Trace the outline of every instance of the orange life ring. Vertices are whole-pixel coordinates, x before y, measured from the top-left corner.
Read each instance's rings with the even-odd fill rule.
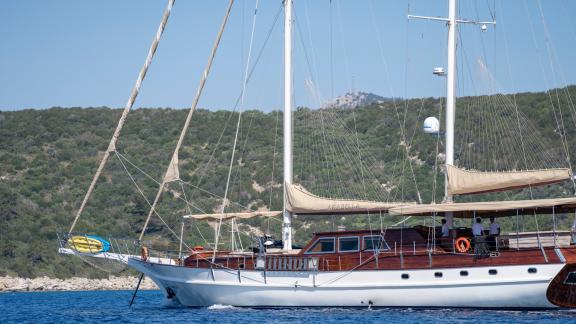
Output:
[[[465,253],[469,251],[471,247],[471,244],[469,239],[465,237],[459,237],[455,242],[455,247],[457,251],[461,253]]]

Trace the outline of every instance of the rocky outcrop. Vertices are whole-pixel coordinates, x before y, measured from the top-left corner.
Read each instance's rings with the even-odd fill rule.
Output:
[[[34,279],[13,277],[0,277],[0,292],[36,291],[63,291],[86,290],[133,290],[137,284],[138,278],[134,277],[110,277],[107,279],[93,279],[76,277],[67,279],[60,279],[45,277],[39,277]],[[158,289],[152,280],[145,278],[140,285],[140,289],[145,290]]]
[[[387,101],[391,101],[391,99],[382,97],[378,95],[372,93],[358,92],[349,92],[344,95],[331,100],[325,103],[321,108],[322,109],[332,108],[347,109],[353,109],[358,107],[366,106],[375,103],[382,103]]]

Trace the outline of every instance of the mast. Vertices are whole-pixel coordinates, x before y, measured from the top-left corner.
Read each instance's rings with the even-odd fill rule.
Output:
[[[449,0],[449,13],[447,25],[448,29],[447,69],[446,112],[445,118],[446,122],[445,135],[445,165],[454,165],[454,135],[455,113],[455,89],[456,67],[456,30],[457,26],[456,13],[456,0]],[[444,202],[452,202],[452,196],[448,192],[448,171],[445,174],[445,191]],[[446,218],[447,224],[451,229],[453,226],[453,213],[446,213]]]
[[[457,0],[448,0],[448,18],[440,17],[433,17],[408,14],[408,19],[421,19],[444,22],[447,24],[448,30],[447,58],[446,89],[446,113],[445,117],[446,121],[445,130],[445,166],[454,165],[454,137],[455,115],[455,105],[456,99],[455,95],[456,67],[456,35],[458,24],[467,24],[480,25],[482,30],[486,30],[486,24],[495,25],[497,21],[476,21],[457,19]],[[448,190],[448,172],[446,169],[445,178],[445,189],[444,202],[452,202],[452,196]],[[448,226],[452,229],[453,221],[453,214],[447,211],[445,214]],[[434,73],[441,76],[445,75],[440,71]]]
[[[293,180],[292,151],[292,70],[292,0],[284,0],[285,17],[284,60],[284,101],[283,136],[283,171],[284,193],[283,222],[282,234],[283,236],[283,250],[292,250],[292,232],[291,223],[293,214],[286,209],[287,203],[287,186],[291,185]]]

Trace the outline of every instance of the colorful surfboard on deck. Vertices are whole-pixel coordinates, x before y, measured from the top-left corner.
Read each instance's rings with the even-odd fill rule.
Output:
[[[95,254],[109,251],[110,243],[104,239],[100,237],[96,236],[84,236],[76,235],[78,236],[73,236],[68,240],[68,244],[70,248],[78,252],[85,253],[90,253]]]

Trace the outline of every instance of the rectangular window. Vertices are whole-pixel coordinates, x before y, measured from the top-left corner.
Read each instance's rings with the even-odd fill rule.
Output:
[[[350,252],[359,251],[359,237],[340,237],[339,240],[339,251],[342,252]]]
[[[381,235],[376,235],[372,236],[365,236],[363,237],[364,243],[364,250],[369,251],[377,250],[381,251],[385,251],[390,250],[390,248]]]
[[[335,238],[331,237],[332,238],[321,238],[314,243],[311,248],[310,247],[306,253],[331,253],[335,252]]]

